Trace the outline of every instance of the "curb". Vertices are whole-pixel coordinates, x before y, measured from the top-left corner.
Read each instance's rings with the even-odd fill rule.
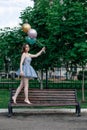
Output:
[[[75,112],[75,109],[64,109],[60,108],[62,109],[14,109],[14,112],[22,112],[35,113],[62,113],[60,112],[64,113],[62,112],[66,113],[70,113]],[[7,113],[8,111],[8,109],[0,109],[0,113]],[[85,112],[86,114],[87,110],[87,109],[81,109],[81,113],[84,113]]]

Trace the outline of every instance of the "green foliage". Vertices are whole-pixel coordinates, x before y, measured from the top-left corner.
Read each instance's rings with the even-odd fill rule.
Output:
[[[23,43],[24,39],[21,33],[20,29],[16,28],[12,29],[12,30],[8,28],[6,28],[6,29],[1,31],[0,36],[1,34],[0,41],[0,50],[1,52],[0,57],[2,60],[4,64],[5,60],[4,62],[5,56],[9,57],[11,59],[11,63],[14,68],[15,64],[17,65],[16,59],[17,60],[18,60],[20,56],[21,48],[21,47]]]
[[[37,42],[35,45],[31,46],[31,53],[36,53],[43,47],[41,46],[46,46],[46,54],[45,54],[34,60],[36,62],[32,62],[36,69],[49,68],[56,66],[60,67],[61,65],[74,64],[81,65],[81,66],[86,64],[87,60],[87,53],[86,48],[87,50],[87,44],[86,40],[87,36],[85,33],[87,29],[87,11],[86,2],[81,0],[76,0],[78,1],[73,0],[67,1],[68,0],[63,0],[63,2],[60,2],[60,0],[55,0],[51,1],[47,0],[36,0],[35,3],[34,8],[28,7],[24,10],[21,12],[21,16],[20,17],[21,21],[20,25],[21,25],[27,21],[31,26],[32,28],[36,29],[38,33]],[[1,65],[1,61],[4,65],[4,56],[6,56],[10,57],[12,62],[12,66],[18,65],[20,63],[15,61],[19,61],[20,57],[21,47],[25,41],[25,37],[28,35],[24,33],[21,28],[13,28],[15,29],[6,28],[5,30],[1,30],[0,33],[0,56],[1,60],[0,63]],[[2,66],[3,69],[3,65]]]

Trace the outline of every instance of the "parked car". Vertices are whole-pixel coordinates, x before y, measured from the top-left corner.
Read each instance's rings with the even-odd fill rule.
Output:
[[[0,78],[6,78],[7,77],[7,73],[5,72],[0,72]]]
[[[8,75],[8,77],[13,79],[17,77],[18,77],[15,71],[10,71]]]

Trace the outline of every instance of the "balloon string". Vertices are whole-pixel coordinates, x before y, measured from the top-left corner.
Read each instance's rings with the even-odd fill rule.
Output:
[[[37,40],[38,45],[43,46],[45,45],[43,44]]]

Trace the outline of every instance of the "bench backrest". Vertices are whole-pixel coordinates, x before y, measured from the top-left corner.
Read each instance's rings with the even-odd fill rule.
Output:
[[[65,105],[76,105],[77,103],[77,97],[76,90],[74,89],[42,89],[44,90],[36,89],[29,89],[29,99],[32,103],[37,104],[54,104],[59,106],[60,104],[60,106]],[[24,91],[22,90],[17,99],[17,102],[20,103],[24,103]],[[11,96],[14,95],[14,94],[16,90],[14,89],[15,90],[11,90]],[[12,98],[11,101],[12,103]]]

